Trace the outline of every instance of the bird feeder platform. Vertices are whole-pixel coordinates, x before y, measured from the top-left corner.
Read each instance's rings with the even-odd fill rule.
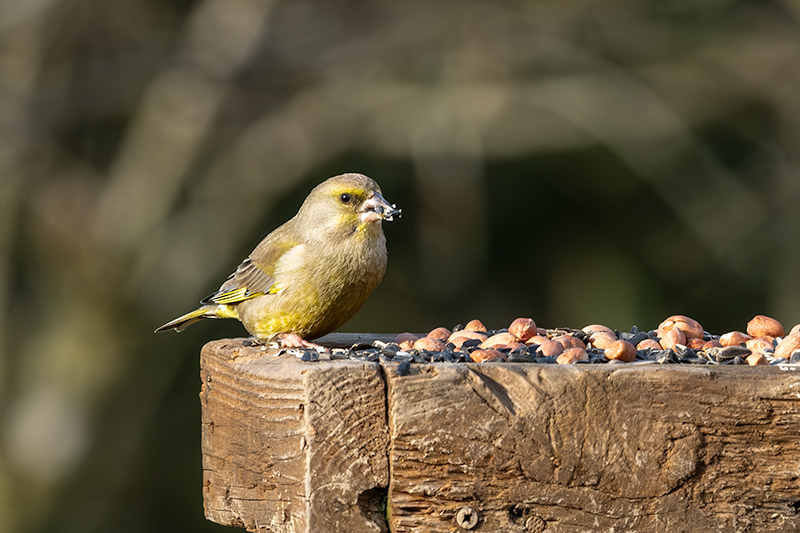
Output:
[[[398,364],[341,360],[300,361],[296,356],[245,344],[241,338],[209,342],[201,352],[203,492],[206,517],[214,522],[264,533],[493,532],[660,531],[800,531],[800,373],[771,366],[709,366],[641,364],[569,365],[518,363],[417,363],[398,376]],[[348,345],[366,337],[338,335],[327,341]]]

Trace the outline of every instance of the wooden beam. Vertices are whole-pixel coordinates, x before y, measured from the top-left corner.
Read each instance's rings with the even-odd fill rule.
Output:
[[[424,532],[637,531],[800,531],[800,373],[767,367],[630,364],[583,365],[491,364],[414,364],[406,375],[396,375],[397,365],[338,361],[304,362],[266,350],[241,347],[241,339],[210,342],[203,350],[203,444],[206,516],[213,521],[257,531],[313,532],[364,531]],[[388,489],[389,510],[384,514],[381,501]]]
[[[296,533],[326,532],[373,533],[386,531],[384,517],[379,508],[388,483],[388,431],[385,406],[385,383],[377,364],[346,361],[305,363],[290,355],[277,356],[274,351],[242,346],[242,338],[211,342],[201,352],[202,445],[204,477],[204,505],[207,518],[217,523],[242,527],[252,531]]]

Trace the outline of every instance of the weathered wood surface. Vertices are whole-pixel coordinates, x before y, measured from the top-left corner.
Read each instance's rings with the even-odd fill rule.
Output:
[[[241,338],[212,342],[203,349],[201,357],[202,440],[205,513],[210,520],[223,524],[244,527],[251,531],[286,532],[325,532],[372,533],[385,531],[385,518],[377,509],[377,497],[388,484],[388,428],[386,419],[384,378],[377,364],[344,361],[303,364],[292,356],[277,356],[258,347],[243,347]]]
[[[203,445],[206,516],[217,522],[264,532],[338,532],[385,531],[387,519],[391,532],[462,532],[456,516],[478,515],[475,532],[676,531],[800,531],[800,372],[786,372],[774,367],[635,365],[439,364],[413,365],[407,375],[397,376],[396,366],[340,361],[304,363],[291,356],[276,357],[269,351],[241,347],[241,339],[211,342],[203,349]],[[388,489],[389,510],[385,516],[379,502]]]

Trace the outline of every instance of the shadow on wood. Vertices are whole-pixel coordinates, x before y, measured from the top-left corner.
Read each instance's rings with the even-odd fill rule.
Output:
[[[669,531],[800,531],[800,375],[770,367],[631,365],[441,364],[413,365],[408,375],[397,376],[396,365],[343,361],[300,362],[297,358],[243,345],[240,338],[210,342],[201,354],[202,372],[204,499],[208,519],[261,532],[396,532]]]

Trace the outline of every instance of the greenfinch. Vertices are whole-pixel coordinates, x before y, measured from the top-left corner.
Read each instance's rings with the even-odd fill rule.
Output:
[[[305,200],[295,216],[269,234],[226,280],[217,291],[202,300],[199,308],[159,327],[156,332],[174,329],[179,332],[193,323],[205,318],[232,318],[240,320],[248,332],[260,341],[278,340],[284,346],[317,347],[305,339],[314,339],[333,331],[350,319],[363,304],[384,275],[387,264],[386,242],[381,222],[401,215],[401,211],[384,199],[377,183],[363,174],[348,173],[328,179],[314,188]]]

